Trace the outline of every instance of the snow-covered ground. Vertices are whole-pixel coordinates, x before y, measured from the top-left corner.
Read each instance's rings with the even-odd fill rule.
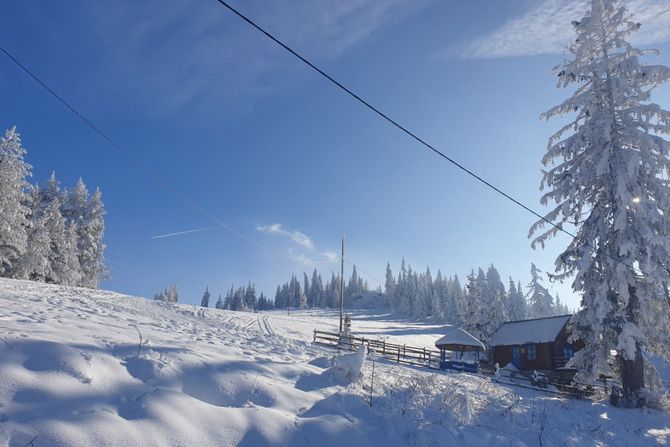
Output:
[[[328,369],[333,351],[311,345],[312,330],[337,329],[337,313],[315,311],[252,313],[205,310],[187,305],[170,305],[112,293],[0,279],[0,446],[24,446],[36,436],[34,446],[286,446],[440,446],[479,446],[670,445],[670,414],[651,410],[620,410],[600,402],[579,401],[496,383],[477,375],[436,373],[376,361],[371,407],[369,403],[372,365],[368,359],[358,380],[351,382]],[[414,324],[359,310],[354,316],[353,333],[384,337],[391,341],[430,347],[440,334],[440,326]],[[144,342],[138,356],[138,330]]]

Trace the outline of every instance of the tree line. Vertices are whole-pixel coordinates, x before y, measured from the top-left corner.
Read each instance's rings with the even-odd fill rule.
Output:
[[[63,285],[97,288],[106,273],[103,238],[105,226],[104,218],[105,212],[100,189],[90,195],[81,177],[73,189],[62,189],[54,173],[42,186],[27,182],[32,175],[32,166],[25,161],[26,150],[22,145],[20,135],[13,126],[6,131],[0,142],[0,277],[23,279]]]
[[[339,275],[331,274],[331,278],[324,284],[320,273],[314,268],[311,281],[305,272],[301,282],[296,275],[292,275],[291,280],[277,287],[274,299],[267,297],[262,293],[258,296],[255,285],[250,282],[245,286],[235,288],[234,286],[224,295],[219,295],[214,307],[219,309],[253,311],[276,309],[334,308],[339,307],[340,281]],[[367,282],[358,275],[356,267],[354,265],[351,277],[345,283],[345,306],[350,305],[356,297],[369,290]],[[201,307],[209,307],[212,295],[207,286],[201,301]],[[170,288],[155,295],[154,300],[170,301],[169,294]],[[176,290],[171,296],[176,296]]]
[[[466,284],[462,285],[458,276],[446,277],[439,270],[434,279],[428,267],[424,273],[418,272],[407,265],[403,259],[397,276],[393,275],[390,264],[387,264],[385,283],[386,296],[391,310],[399,314],[419,319],[459,325],[476,337],[486,342],[503,322],[531,318],[537,318],[570,313],[568,307],[552,296],[543,284],[542,272],[531,263],[531,280],[524,291],[521,283],[509,278],[507,289],[497,269],[491,264],[485,272],[481,267],[468,273]]]
[[[495,267],[491,264],[485,272],[481,267],[467,275],[466,285],[462,285],[458,276],[446,277],[439,270],[434,279],[429,268],[423,273],[412,269],[403,259],[397,276],[393,275],[389,262],[386,269],[385,294],[387,304],[392,312],[415,319],[458,325],[486,342],[504,321],[508,321],[567,314],[571,312],[560,300],[558,296],[553,297],[543,283],[542,271],[532,263],[530,268],[531,279],[525,288],[510,278],[506,287]],[[310,278],[304,271],[301,280],[294,274],[288,282],[277,286],[274,301],[257,292],[254,284],[236,288],[232,287],[225,296],[220,295],[214,307],[221,309],[250,311],[275,309],[338,308],[340,298],[340,276],[332,272],[329,280],[324,284],[321,273],[314,269]],[[345,281],[344,294],[344,307],[349,308],[356,298],[369,291],[368,285],[354,266],[350,277]],[[207,286],[201,302],[202,307],[210,307],[211,294]],[[168,289],[160,296],[168,296]],[[376,290],[381,294],[381,286]]]

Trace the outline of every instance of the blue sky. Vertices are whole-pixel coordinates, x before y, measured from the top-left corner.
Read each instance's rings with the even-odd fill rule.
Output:
[[[292,274],[317,267],[328,276],[341,234],[346,234],[348,258],[373,277],[382,278],[387,260],[396,271],[402,256],[415,268],[465,276],[470,269],[494,263],[502,275],[527,283],[531,261],[548,272],[567,239],[558,237],[543,250],[531,250],[526,233],[535,219],[435,156],[337,90],[213,1],[178,0],[161,3],[142,1],[95,2],[38,0],[5,4],[0,21],[0,43],[149,168],[239,234],[221,228],[161,238],[151,237],[213,226],[211,221],[162,187],[113,149],[5,59],[0,59],[0,126],[18,125],[37,181],[44,181],[53,169],[64,185],[72,185],[80,175],[91,188],[100,186],[108,212],[106,239],[111,278],[103,287],[145,297],[170,284],[178,285],[183,302],[198,302],[206,284],[216,294],[251,280],[269,295]],[[539,115],[570,93],[556,88],[551,68],[560,62],[571,35],[570,21],[580,18],[587,2],[557,0],[496,2],[477,0],[467,2],[378,0],[262,1],[231,2],[357,92],[434,145],[539,211],[540,160],[549,136],[561,123],[540,121]],[[628,3],[643,27],[635,42],[661,49],[661,56],[649,60],[670,66],[670,7],[663,0],[633,0]],[[551,286],[572,306],[578,305],[567,284]],[[668,109],[670,94],[667,88],[658,91],[654,100]]]

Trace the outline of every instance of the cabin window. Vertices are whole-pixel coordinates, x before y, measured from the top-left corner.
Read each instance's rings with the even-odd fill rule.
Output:
[[[563,351],[565,359],[571,359],[574,355],[574,351],[572,348],[568,347],[564,347]]]
[[[527,344],[526,347],[526,356],[528,360],[535,360],[537,357],[536,349],[536,345],[534,344]]]

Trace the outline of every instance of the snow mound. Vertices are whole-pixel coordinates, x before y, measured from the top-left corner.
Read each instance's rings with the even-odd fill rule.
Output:
[[[61,374],[73,377],[84,383],[88,383],[92,380],[89,372],[90,368],[90,361],[91,357],[85,353],[64,344],[42,340],[35,340],[33,341],[22,341],[14,345],[25,358],[22,366],[27,370],[41,375],[49,373],[56,374]]]
[[[666,413],[651,410],[635,411],[617,409],[600,402],[579,401],[493,381],[486,377],[470,374],[450,374],[401,366],[377,357],[372,381],[372,362],[366,361],[365,348],[330,360],[334,350],[312,345],[314,328],[338,327],[337,312],[253,313],[206,309],[185,305],[166,305],[115,293],[0,279],[0,447],[24,447],[36,436],[35,447],[76,446],[343,446],[502,446],[563,445],[644,446],[667,445],[670,441],[670,419]],[[437,339],[436,327],[377,315],[357,315],[359,327],[368,335],[387,334],[400,341]],[[138,356],[138,329],[144,341]],[[544,424],[540,435],[538,424]]]
[[[334,364],[330,369],[331,374],[337,377],[350,382],[354,381],[360,378],[362,374],[362,370],[365,363],[366,351],[365,345],[362,344],[355,353],[343,354],[336,358]]]

